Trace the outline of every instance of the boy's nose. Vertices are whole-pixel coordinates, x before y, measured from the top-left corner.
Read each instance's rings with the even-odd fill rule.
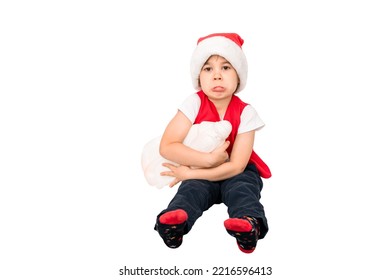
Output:
[[[221,80],[221,76],[219,72],[216,72],[214,76],[214,80]]]

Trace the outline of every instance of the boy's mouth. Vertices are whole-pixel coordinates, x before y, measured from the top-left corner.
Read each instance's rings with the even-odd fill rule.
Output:
[[[216,86],[211,89],[216,92],[220,92],[224,91],[224,87],[220,86]]]

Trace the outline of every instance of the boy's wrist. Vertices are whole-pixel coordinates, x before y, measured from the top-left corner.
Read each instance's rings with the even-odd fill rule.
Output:
[[[215,155],[214,157],[213,153],[209,152],[211,153],[207,153],[206,156],[206,162],[205,160],[206,165],[205,168],[210,168],[214,167],[216,163],[215,160]]]

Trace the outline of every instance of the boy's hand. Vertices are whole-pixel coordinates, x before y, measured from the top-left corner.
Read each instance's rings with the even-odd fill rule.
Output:
[[[190,168],[186,166],[180,165],[182,166],[176,166],[172,164],[168,163],[163,163],[163,166],[166,167],[170,169],[169,171],[165,171],[160,173],[161,176],[169,176],[174,178],[174,179],[169,185],[169,187],[172,187],[178,183],[189,178],[189,174],[188,173],[190,170]]]
[[[229,147],[230,143],[229,141],[226,141],[219,147],[214,150],[210,153],[210,162],[209,160],[210,167],[215,167],[220,165],[225,162],[229,159],[229,156],[226,150]]]

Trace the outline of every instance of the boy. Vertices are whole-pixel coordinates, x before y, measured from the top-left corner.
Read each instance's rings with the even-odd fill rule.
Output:
[[[263,184],[261,177],[268,178],[272,175],[267,166],[253,150],[255,131],[261,129],[264,124],[253,107],[240,99],[235,95],[245,88],[247,76],[247,61],[242,49],[243,40],[237,33],[215,33],[199,39],[191,60],[191,73],[193,85],[198,92],[189,96],[181,106],[176,114],[167,126],[161,140],[160,147],[160,152],[163,157],[179,164],[179,167],[168,163],[163,164],[170,170],[160,174],[164,176],[169,176],[173,178],[170,187],[182,182],[176,194],[166,209],[158,215],[155,227],[166,245],[171,248],[177,248],[182,244],[183,236],[189,232],[197,219],[214,204],[223,203],[227,205],[229,217],[223,224],[229,234],[236,238],[239,249],[245,253],[251,253],[255,250],[258,239],[263,239],[268,230],[268,226],[263,207],[259,200]],[[204,121],[219,121],[223,119],[228,120],[232,125],[232,131],[224,144],[210,153],[205,153],[194,150],[186,146],[182,143],[192,125]]]

